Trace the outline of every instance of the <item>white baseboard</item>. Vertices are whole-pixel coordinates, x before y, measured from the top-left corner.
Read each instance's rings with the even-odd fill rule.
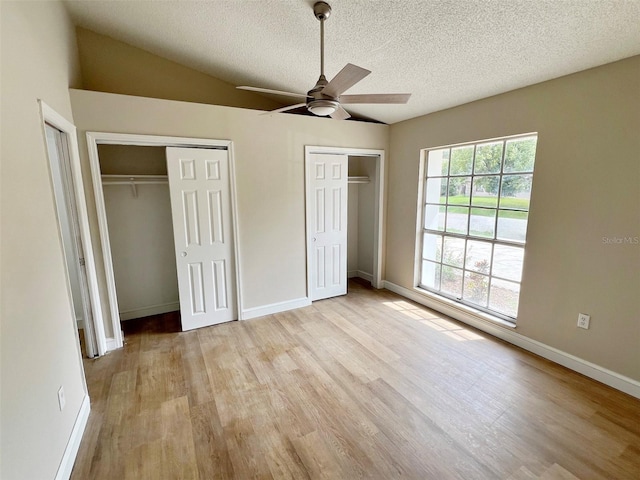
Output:
[[[85,395],[70,436],[57,472],[54,480],[67,480],[70,478],[77,454],[88,420],[90,411],[90,403],[89,396]]]
[[[169,303],[154,305],[121,311],[119,313],[121,321],[124,321],[154,315],[180,310],[180,306],[179,302],[171,302]]]
[[[374,281],[373,280],[373,274],[358,270],[352,270],[354,271],[349,271],[347,275],[349,279],[350,278],[361,278],[370,282]]]
[[[385,281],[383,287],[402,296],[433,309],[494,336],[584,375],[640,399],[640,382],[612,371],[600,366],[517,333],[512,328],[480,318],[480,317],[449,305],[410,289]]]
[[[241,320],[248,320],[254,318],[286,311],[311,305],[311,302],[307,296],[302,298],[256,307],[245,309],[242,311]]]

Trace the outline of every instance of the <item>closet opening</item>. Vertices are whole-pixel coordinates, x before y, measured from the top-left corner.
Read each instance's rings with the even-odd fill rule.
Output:
[[[347,241],[347,278],[358,278],[371,285],[374,272],[374,245],[376,237],[375,225],[376,221],[376,187],[378,183],[377,174],[377,157],[349,155],[348,160],[348,218]]]
[[[123,323],[135,330],[137,322],[128,322],[134,319],[156,322],[161,331],[193,329],[238,319],[241,309],[234,159],[231,141],[222,140],[96,132],[86,132],[100,237],[108,304],[108,315],[104,322],[107,351],[123,347]]]
[[[359,278],[376,288],[383,288],[382,271],[384,236],[384,150],[315,146],[305,146],[306,241],[307,265],[307,294],[310,301],[315,301],[347,294],[348,278]]]
[[[121,322],[180,311],[170,199],[165,148],[160,146],[147,146],[102,144],[97,147],[111,254],[119,318]]]

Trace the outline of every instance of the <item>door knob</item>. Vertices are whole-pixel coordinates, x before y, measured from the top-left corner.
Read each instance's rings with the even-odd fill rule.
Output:
[[[187,253],[188,252],[185,251],[181,252],[181,256],[184,257],[188,256],[187,255]]]

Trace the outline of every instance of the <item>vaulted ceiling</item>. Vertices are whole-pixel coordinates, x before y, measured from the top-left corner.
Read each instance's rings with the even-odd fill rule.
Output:
[[[325,25],[326,75],[329,80],[348,62],[372,70],[371,74],[346,93],[413,93],[408,105],[358,105],[348,110],[389,124],[640,54],[640,0],[442,0],[328,0],[334,10]],[[305,93],[315,84],[320,72],[319,48],[320,26],[313,14],[313,0],[97,1],[65,1],[75,24],[111,37],[211,75],[235,85],[248,85]],[[290,98],[292,105],[300,100]]]

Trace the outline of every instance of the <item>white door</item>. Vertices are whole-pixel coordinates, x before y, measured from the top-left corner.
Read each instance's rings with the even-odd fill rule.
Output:
[[[175,244],[182,329],[189,330],[237,319],[235,270],[228,151],[213,149],[168,147],[166,151]]]
[[[347,234],[348,156],[331,154],[309,154],[306,159],[307,195],[307,266],[309,270],[309,292],[311,301],[347,294]]]

